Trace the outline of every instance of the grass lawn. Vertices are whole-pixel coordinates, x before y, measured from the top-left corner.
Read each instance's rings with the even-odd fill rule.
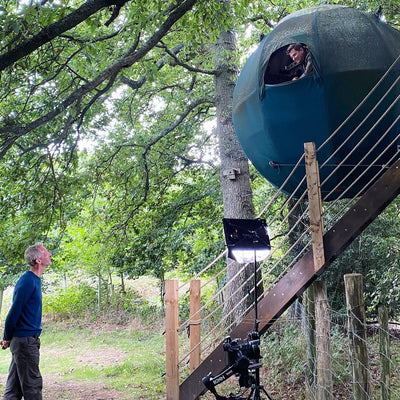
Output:
[[[138,329],[133,324],[119,327],[99,323],[89,326],[81,326],[72,324],[52,325],[46,322],[41,338],[41,370],[44,380],[44,399],[85,399],[89,400],[102,399],[141,399],[156,400],[165,398],[165,379],[163,375],[165,371],[164,336],[158,331]],[[3,391],[11,356],[9,350],[0,352],[0,390]]]

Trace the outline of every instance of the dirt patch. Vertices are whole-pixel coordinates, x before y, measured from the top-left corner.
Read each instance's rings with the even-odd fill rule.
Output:
[[[109,400],[124,399],[124,394],[116,390],[105,388],[100,382],[99,384],[88,382],[84,382],[60,379],[59,375],[48,374],[43,376],[44,385],[43,392],[43,400]],[[1,393],[4,391],[7,375],[0,375]]]
[[[45,375],[44,379],[43,400],[55,400],[53,399],[62,400],[114,400],[123,398],[122,393],[115,390],[108,389],[99,384],[66,380],[59,380],[59,376],[49,375]]]
[[[116,390],[106,388],[101,382],[97,383],[75,380],[66,379],[66,375],[73,373],[73,368],[56,374],[43,374],[43,400],[103,400],[126,399],[126,395]],[[105,367],[117,364],[123,361],[127,356],[124,352],[113,349],[107,349],[107,352],[100,352],[87,350],[76,355],[77,359],[81,365],[92,367]],[[41,352],[41,357],[49,356],[53,352],[62,355],[63,351],[43,348]],[[3,392],[7,378],[5,373],[0,376],[0,394]]]
[[[41,348],[40,352],[43,380],[43,400],[132,400],[132,394],[109,388],[106,380],[96,379],[81,379],[73,372],[83,369],[102,371],[109,367],[121,365],[130,356],[130,352],[110,346],[106,340],[101,340],[96,340],[95,348],[89,345],[83,347],[76,342],[58,344],[54,343],[44,344]],[[91,337],[99,338],[120,329],[114,325],[100,322],[86,326],[85,330],[92,332]],[[139,391],[140,395],[134,394],[135,400],[152,400],[165,398],[165,396],[158,396],[151,393],[147,387],[140,388],[133,382],[135,393]],[[141,330],[134,320],[128,325],[120,326],[121,330],[125,329],[134,332]],[[0,374],[0,399],[3,392],[7,378],[7,374]],[[0,353],[3,357],[12,358],[9,350]],[[69,324],[66,324],[58,328],[67,330]]]
[[[81,349],[75,356],[76,360],[81,366],[85,366],[90,368],[95,367],[106,367],[119,364],[123,362],[128,356],[127,352],[122,351],[114,349],[107,347],[102,351],[98,349],[94,350],[87,349],[83,351]],[[68,349],[51,349],[43,347],[41,353],[41,357],[48,357],[53,358],[57,357],[62,358],[64,353],[66,359],[70,354],[75,351],[72,346]],[[68,373],[72,373],[73,369],[67,371],[63,371],[63,375]]]

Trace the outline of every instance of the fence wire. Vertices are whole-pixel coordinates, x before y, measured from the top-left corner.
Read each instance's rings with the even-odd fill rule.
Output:
[[[261,352],[263,365],[260,369],[260,381],[274,400],[320,400],[318,382],[318,369],[309,367],[315,364],[316,360],[310,364],[309,353],[316,354],[315,342],[307,339],[317,333],[312,330],[312,324],[303,316],[292,316],[288,312],[274,325],[268,333],[261,338]],[[389,323],[389,330],[382,329],[377,323],[367,323],[365,327],[366,331],[366,339],[362,339],[368,349],[368,364],[359,366],[367,371],[370,390],[369,394],[364,393],[364,400],[373,400],[382,399],[382,388],[386,389],[391,399],[400,399],[400,323]],[[332,377],[333,384],[331,389],[324,387],[325,391],[330,390],[325,395],[324,399],[354,399],[353,386],[357,384],[361,387],[362,383],[353,379],[353,365],[351,355],[351,341],[345,323],[348,314],[333,313],[328,322],[330,326],[330,351],[328,355],[331,367],[329,372]],[[240,388],[237,378],[233,377],[217,390],[222,394],[230,393],[241,394],[244,398],[249,394],[249,390]],[[389,361],[391,378],[389,382],[382,380],[381,375],[382,363],[384,359]],[[380,337],[386,334],[389,338],[389,354],[380,351]],[[216,399],[211,393],[206,393],[201,399]]]

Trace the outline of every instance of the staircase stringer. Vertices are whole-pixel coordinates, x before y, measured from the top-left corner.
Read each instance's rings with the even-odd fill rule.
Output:
[[[381,176],[347,212],[324,236],[323,240],[324,244],[325,263],[318,269],[314,270],[314,263],[312,250],[305,254],[281,279],[258,303],[259,331],[262,335],[277,319],[312,283],[360,234],[400,193],[400,159]],[[206,391],[201,379],[210,372],[216,376],[225,366],[225,353],[221,342],[199,366],[180,386],[180,400],[195,400]],[[244,338],[254,329],[254,310],[252,310],[244,318],[239,325],[234,328],[230,336],[234,338]]]

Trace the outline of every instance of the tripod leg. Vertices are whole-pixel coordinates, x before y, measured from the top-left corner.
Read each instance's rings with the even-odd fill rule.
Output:
[[[247,400],[255,400],[254,393],[255,395],[255,390],[253,386],[251,390],[251,391],[248,397],[247,396]]]
[[[247,399],[248,400],[262,400],[260,396],[260,390],[259,386],[253,386],[249,395]]]
[[[264,388],[265,387],[261,387],[261,389],[265,395],[266,395],[269,400],[273,400],[271,396],[269,394]]]

